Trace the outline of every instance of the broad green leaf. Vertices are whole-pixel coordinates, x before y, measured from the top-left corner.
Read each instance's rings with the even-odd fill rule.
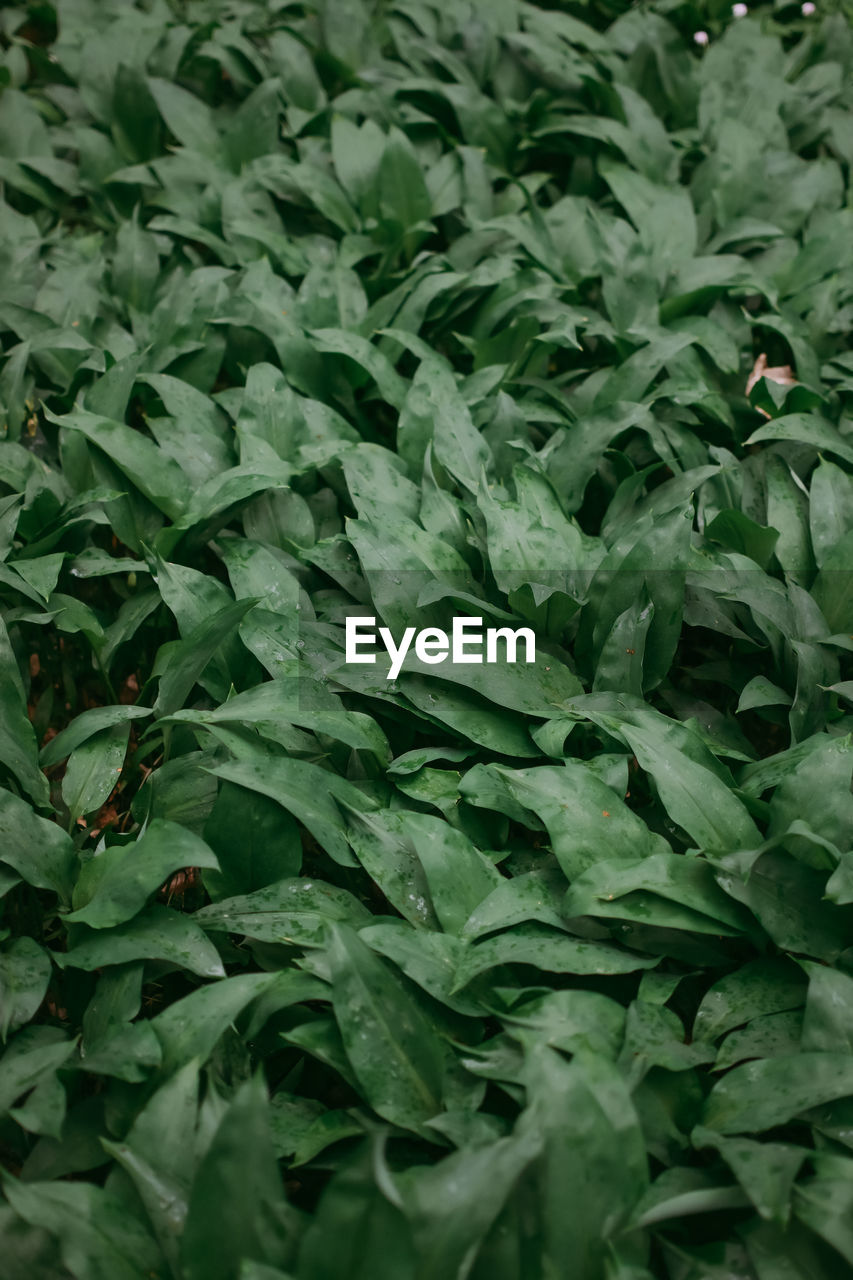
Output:
[[[822,742],[814,744],[814,748],[778,786],[770,802],[768,835],[783,834],[796,821],[806,815],[810,829],[839,848],[846,849],[850,847],[850,834],[853,829],[853,796],[850,792],[853,775],[853,744],[849,737],[841,739],[824,736]],[[795,856],[802,847],[802,839],[792,835],[784,844]],[[813,800],[818,793],[822,798],[817,806]]]
[[[186,1217],[187,1201],[195,1163],[195,1147],[199,1082],[198,1064],[194,1059],[158,1089],[139,1113],[123,1143],[105,1143],[106,1148],[132,1179],[147,1212],[159,1243],[174,1273],[179,1261],[179,1244]]]
[[[413,846],[425,874],[431,900],[442,927],[446,932],[459,933],[474,910],[502,880],[501,875],[487,857],[478,851],[462,832],[429,815],[405,814],[402,823],[402,834]]]
[[[497,886],[475,907],[462,928],[462,937],[472,938],[526,921],[534,921],[563,928],[562,904],[565,893],[565,880],[560,870],[556,869],[518,874],[509,879],[501,879]]]
[[[179,824],[155,817],[135,844],[107,847],[87,863],[75,890],[75,910],[67,919],[86,924],[95,929],[104,929],[128,921],[139,912],[156,889],[177,871],[185,867],[218,868],[215,855],[202,840]]]
[[[803,1149],[780,1143],[757,1142],[747,1138],[726,1138],[711,1130],[698,1127],[692,1134],[693,1145],[700,1147],[707,1145],[715,1148],[725,1161],[763,1219],[786,1224],[789,1216],[792,1186],[807,1153]]]
[[[368,1102],[380,1116],[393,1123],[419,1131],[424,1122],[440,1111],[443,1069],[441,1048],[431,1024],[410,993],[384,964],[349,930],[339,925],[333,932],[329,955],[331,966],[333,1008],[349,1061]]]
[[[797,1051],[801,1046],[801,1037],[803,1017],[800,1009],[755,1017],[743,1028],[729,1033],[724,1039],[717,1054],[714,1065],[716,1070],[724,1070],[738,1063],[751,1058],[767,1058]]]
[[[3,1180],[4,1193],[17,1214],[32,1226],[46,1230],[57,1237],[63,1261],[71,1274],[89,1280],[143,1280],[154,1275],[160,1280],[166,1273],[161,1253],[150,1233],[135,1215],[128,1212],[124,1204],[100,1186],[82,1182],[24,1182],[5,1174]]]
[[[459,391],[453,374],[445,361],[436,356],[421,362],[400,408],[397,447],[416,478],[420,476],[427,444],[431,443],[436,458],[459,483],[470,492],[477,493],[482,470],[489,465],[490,453],[487,443],[475,426],[469,409]]]
[[[381,396],[398,411],[402,406],[405,396],[405,383],[381,351],[360,335],[336,328],[321,328],[313,331],[312,336],[316,349],[322,353],[339,355],[351,359],[374,380]]]
[[[541,1145],[541,1138],[531,1131],[453,1153],[432,1166],[409,1170],[398,1181],[403,1210],[410,1222],[418,1255],[418,1276],[463,1274],[468,1258],[488,1231],[519,1179],[526,1174]]]
[[[269,1132],[267,1093],[258,1076],[241,1086],[228,1107],[199,1166],[190,1193],[181,1245],[183,1272],[189,1280],[230,1280],[245,1257],[268,1263],[286,1263],[290,1250],[288,1212]],[[254,1153],[249,1168],[244,1161],[247,1148]]]
[[[824,872],[818,871],[777,849],[760,854],[752,863],[745,881],[736,872],[718,871],[718,881],[723,888],[751,911],[775,943],[784,950],[834,962],[846,947],[846,933],[850,926],[851,911],[849,906],[839,907],[831,905],[832,890]]]
[[[43,600],[47,601],[56,588],[63,562],[65,558],[63,554],[55,554],[24,560],[15,561],[14,567],[16,572],[34,589]]]
[[[90,971],[102,969],[107,966],[147,959],[164,961],[186,969],[203,977],[224,977],[225,972],[218,954],[194,921],[175,910],[156,905],[144,910],[126,923],[91,932],[75,930],[74,944],[58,959],[61,965]]]
[[[724,546],[729,549],[749,557],[763,569],[768,568],[780,537],[780,531],[776,528],[760,525],[739,510],[727,509],[718,513],[705,529],[705,537]]]
[[[567,759],[562,767],[540,767],[515,771],[500,765],[491,766],[516,802],[537,815],[546,826],[554,852],[568,878],[572,879],[603,857],[632,859],[666,849],[665,841],[651,831],[616,792],[580,762]]]
[[[623,1041],[625,1026],[625,1012],[621,1005],[594,991],[568,989],[540,995],[513,1008],[511,1012],[502,1016],[502,1022],[511,1036],[525,1045],[540,1041],[565,1052],[589,1051],[615,1061]]]
[[[325,945],[326,927],[330,922],[344,922],[357,926],[368,921],[370,916],[360,902],[345,890],[327,883],[293,878],[271,884],[249,894],[226,898],[195,913],[192,919],[206,930],[216,933],[228,932],[267,942],[285,942],[305,947]]]
[[[790,705],[791,700],[790,695],[770,681],[765,676],[757,675],[744,686],[740,696],[737,708],[737,712],[747,711],[759,707],[780,705],[785,706]]]
[[[259,889],[282,878],[299,872],[302,860],[302,843],[296,822],[281,812],[280,806],[267,797],[225,781],[222,785],[204,829],[205,839],[218,859],[219,872],[209,871],[205,877],[206,888],[218,898]]]
[[[462,1015],[481,1016],[487,1006],[483,1003],[481,986],[459,994],[454,986],[456,970],[464,953],[464,945],[451,935],[414,927],[404,920],[371,924],[359,929],[359,936],[373,951],[389,960],[409,979],[446,1008]]]
[[[705,1109],[704,1122],[708,1127],[724,1134],[759,1132],[787,1123],[801,1113],[821,1104],[850,1096],[853,1091],[853,1068],[848,1054],[835,1052],[804,1052],[748,1063],[735,1068],[713,1087]]]
[[[849,1052],[853,1041],[847,1012],[853,999],[853,979],[843,972],[807,961],[800,961],[808,976],[809,980],[802,1034],[802,1049],[806,1051]]]
[[[521,1123],[522,1130],[540,1133],[544,1149],[534,1177],[541,1224],[537,1247],[544,1273],[558,1273],[570,1257],[577,1276],[591,1279],[601,1274],[611,1237],[619,1235],[648,1182],[647,1161],[639,1120],[627,1086],[619,1072],[607,1059],[586,1051],[577,1052],[570,1063],[553,1049],[542,1046],[527,1061],[525,1075],[531,1103]],[[566,1194],[571,1198],[573,1212],[566,1212]]]
[[[115,465],[151,503],[171,519],[175,520],[183,513],[187,499],[187,484],[185,476],[176,462],[162,451],[150,438],[122,423],[77,408],[62,417],[46,412],[46,416],[63,429],[79,431],[86,439],[102,450]]]
[[[154,715],[159,716],[169,715],[181,707],[221,645],[234,634],[241,620],[254,605],[255,600],[238,600],[221,608],[211,616],[191,629],[183,639],[175,642],[169,652],[161,675],[157,699],[154,706]]]
[[[781,458],[772,455],[765,462],[765,474],[767,489],[767,519],[770,526],[778,531],[779,535],[774,548],[776,559],[786,573],[793,575],[796,581],[805,582],[810,579],[814,566],[808,523],[808,501],[800,485],[799,478]]]
[[[317,998],[324,990],[315,979],[294,970],[283,973],[255,973],[239,974],[199,988],[171,1004],[153,1020],[152,1025],[163,1051],[163,1071],[170,1073],[178,1069],[194,1058],[206,1061],[219,1039],[247,1005],[276,987],[283,1005]]]
[[[31,938],[24,936],[15,939],[0,955],[0,1037],[5,1041],[10,1031],[16,1030],[30,1020],[39,1008],[45,995],[52,972],[51,961],[48,953]]]
[[[56,824],[35,814],[29,803],[0,788],[0,859],[15,870],[28,883],[37,888],[54,890],[64,903],[70,903],[78,863],[76,850],[71,840]]]
[[[838,465],[826,459],[822,459],[812,475],[810,488],[809,517],[811,543],[818,566],[822,567],[833,550],[853,525],[853,479]]]
[[[159,272],[159,257],[155,236],[141,228],[137,219],[122,224],[117,235],[116,251],[112,268],[112,283],[114,291],[129,307],[143,311],[150,311]]]
[[[309,762],[290,758],[269,757],[265,760],[244,759],[217,766],[212,771],[216,776],[271,798],[294,815],[341,866],[352,866],[353,860],[346,843],[344,822],[340,803],[359,810],[373,808],[364,792],[338,775]]]
[[[379,196],[380,211],[383,216],[399,224],[404,232],[410,232],[417,224],[428,220],[431,210],[431,201],[421,167],[413,150],[404,133],[398,129],[392,129],[383,150],[378,172]]]
[[[30,1024],[17,1033],[8,1043],[0,1060],[0,1114],[5,1114],[23,1095],[70,1058],[75,1048],[75,1042],[58,1028]]]
[[[853,1207],[853,1183],[849,1160],[830,1156],[818,1160],[816,1176],[796,1186],[794,1192],[794,1211],[799,1219],[830,1244],[850,1266],[853,1261],[853,1233],[850,1228],[850,1214]]]
[[[160,78],[149,78],[148,87],[169,130],[183,146],[213,160],[221,156],[221,144],[212,113],[203,100],[174,83]]]
[[[770,958],[751,961],[720,979],[707,990],[698,1006],[693,1028],[694,1038],[715,1039],[727,1031],[759,1017],[799,1007],[805,1002],[806,987],[801,973],[791,961],[781,958]]]
[[[98,707],[82,712],[64,729],[49,741],[42,749],[40,760],[43,768],[48,768],[67,757],[91,737],[126,721],[149,716],[152,712],[150,708],[131,705],[118,705],[109,707]]]
[[[383,1159],[377,1136],[372,1141],[360,1143],[356,1151],[344,1157],[321,1197],[314,1219],[308,1226],[300,1247],[298,1274],[306,1280],[323,1280],[349,1270],[355,1280],[415,1280],[415,1253],[410,1229],[394,1195],[389,1199],[391,1188],[390,1173],[386,1173],[380,1190],[377,1165]],[[351,1242],[356,1231],[361,1242],[361,1255],[353,1260]]]
[[[841,458],[849,464],[853,464],[853,448],[831,423],[817,415],[794,413],[775,418],[753,433],[745,443],[754,444],[767,441],[790,440],[809,445],[818,450],[824,450]]]
[[[605,943],[579,940],[542,927],[528,925],[515,928],[472,944],[462,957],[456,976],[455,989],[460,990],[477,976],[499,966],[510,964],[531,965],[547,972],[584,975],[628,973],[655,966],[657,960],[633,954],[622,948]]]
[[[587,706],[597,722],[623,740],[632,750],[640,765],[654,780],[662,802],[672,820],[684,829],[699,847],[711,851],[756,847],[760,842],[760,835],[745,806],[712,768],[701,762],[702,752],[697,741],[690,754],[699,756],[700,760],[688,756],[684,749],[692,736],[677,725],[656,714],[641,714],[627,709],[625,717],[598,713],[592,703],[577,702],[571,704],[579,709]],[[641,723],[631,723],[629,717],[635,716]],[[713,758],[707,752],[709,765]]]
[[[83,814],[93,813],[109,798],[121,775],[127,749],[130,725],[126,721],[91,735],[71,752],[62,781],[62,795],[74,822]]]
[[[416,846],[406,819],[415,816],[386,811],[375,813],[354,811],[349,816],[347,838],[361,865],[391,904],[412,924],[438,928],[439,921],[430,891],[428,874],[416,851]]]
[[[718,886],[711,865],[700,858],[668,853],[654,853],[640,861],[602,859],[595,862],[574,879],[563,904],[564,913],[571,916],[589,915],[633,919],[668,927],[677,927],[718,934],[748,932],[754,927],[747,913],[739,909]]]

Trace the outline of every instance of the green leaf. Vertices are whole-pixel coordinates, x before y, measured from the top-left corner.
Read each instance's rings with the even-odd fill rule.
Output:
[[[159,272],[159,257],[155,237],[141,227],[135,219],[120,226],[117,236],[116,252],[112,269],[112,282],[114,291],[128,306],[140,311],[150,311]]]
[[[151,503],[171,519],[176,520],[183,513],[187,499],[186,479],[179,465],[159,448],[150,438],[122,423],[77,408],[65,415],[57,416],[45,409],[48,419],[64,429],[79,431],[85,438],[102,450],[115,465]]]
[[[31,1025],[18,1032],[8,1044],[0,1060],[0,1115],[8,1112],[18,1099],[70,1058],[75,1048],[75,1042],[59,1029],[52,1027]]]
[[[157,78],[148,78],[148,86],[163,119],[170,131],[183,146],[215,161],[221,157],[221,143],[211,111],[201,99],[173,82]]]
[[[120,723],[89,737],[71,752],[62,783],[62,795],[74,823],[83,814],[93,813],[109,798],[121,775],[128,744],[130,724]]]
[[[530,965],[548,972],[584,975],[628,973],[654,966],[659,961],[630,953],[624,949],[601,942],[580,941],[534,925],[520,926],[472,944],[463,955],[457,970],[454,990],[460,990],[477,976],[499,966],[515,963]]]
[[[369,1103],[379,1115],[390,1122],[419,1131],[424,1122],[439,1112],[442,1093],[443,1062],[441,1048],[432,1026],[411,995],[387,967],[349,930],[339,925],[333,931],[329,954],[331,967],[333,1007],[348,1059]]]
[[[75,910],[68,916],[69,920],[86,924],[95,929],[104,929],[128,921],[139,912],[156,889],[178,870],[191,866],[218,869],[218,864],[214,854],[202,840],[179,824],[155,817],[135,844],[108,847],[86,863],[74,894]]]
[[[326,927],[330,922],[346,922],[356,926],[370,920],[369,914],[359,901],[345,890],[327,883],[294,878],[280,881],[248,894],[226,898],[195,913],[192,919],[205,929],[214,932],[228,932],[267,942],[284,942],[306,947],[325,945]]]
[[[224,781],[204,829],[205,839],[218,859],[219,872],[208,871],[204,883],[219,898],[259,889],[282,878],[298,874],[302,861],[302,844],[296,822],[281,812],[281,807],[268,797]]]
[[[347,838],[359,861],[391,904],[412,924],[438,928],[438,918],[431,896],[427,872],[417,853],[405,818],[414,816],[385,811],[374,814],[354,811],[348,827]]]
[[[189,631],[185,638],[174,643],[161,676],[157,699],[154,708],[155,717],[169,715],[180,708],[222,644],[234,633],[242,618],[254,607],[255,600],[238,600],[223,607]]]
[[[749,1063],[736,1067],[714,1086],[709,1096],[703,1122],[710,1128],[724,1134],[759,1132],[787,1123],[801,1113],[824,1103],[847,1097],[853,1092],[853,1065],[848,1055],[843,1053],[803,1052]]]
[[[470,492],[477,493],[482,470],[489,467],[490,451],[486,442],[475,426],[469,409],[459,391],[455,377],[445,361],[437,355],[421,362],[400,406],[397,441],[398,452],[407,461],[414,478],[420,477],[427,445],[431,443],[436,458],[459,483]]]
[[[715,1039],[727,1031],[758,1017],[796,1008],[805,1002],[805,986],[801,973],[791,961],[783,958],[771,958],[751,961],[720,979],[709,988],[700,1002],[696,1014],[693,1029],[693,1038]]]
[[[97,707],[82,712],[64,729],[49,741],[42,749],[40,760],[43,768],[49,768],[67,757],[90,738],[104,730],[134,719],[147,717],[152,713],[150,708],[131,705],[116,705],[118,706]]]
[[[811,542],[817,563],[820,568],[853,525],[853,480],[839,465],[822,458],[812,475],[810,488],[809,519]]]
[[[15,939],[9,947],[0,954],[0,1037],[5,1042],[10,1031],[16,1030],[30,1020],[38,1010],[44,998],[52,972],[51,960],[47,952],[32,939],[26,936]]]
[[[614,1065],[598,1055],[579,1051],[570,1063],[552,1048],[541,1047],[529,1058],[525,1073],[531,1104],[521,1124],[540,1134],[545,1148],[534,1179],[542,1226],[537,1245],[544,1271],[557,1274],[569,1257],[577,1276],[590,1280],[601,1274],[612,1237],[619,1235],[649,1179],[641,1127],[627,1086]],[[566,1213],[566,1195],[575,1209]]]
[[[358,1232],[365,1261],[353,1274],[360,1280],[367,1280],[368,1274],[377,1280],[415,1280],[415,1256],[410,1230],[400,1208],[388,1198],[390,1174],[383,1180],[382,1190],[377,1183],[381,1152],[378,1137],[360,1145],[356,1152],[343,1159],[322,1196],[315,1216],[307,1229],[299,1251],[299,1275],[306,1280],[325,1280],[353,1268],[350,1245],[354,1232]]]
[[[736,710],[738,713],[759,707],[780,705],[787,706],[791,703],[790,695],[770,681],[764,676],[758,675],[748,682],[741,692]]]
[[[563,766],[514,770],[498,765],[490,766],[516,802],[537,815],[545,825],[555,854],[567,877],[573,879],[603,857],[632,859],[666,849],[663,838],[652,832],[615,791],[580,762],[566,759]]]
[[[443,929],[448,932],[459,933],[474,910],[503,879],[499,872],[484,854],[480,853],[464,834],[432,816],[411,813],[403,816],[401,833],[412,845],[424,871],[431,901]]]
[[[220,957],[196,923],[175,910],[156,905],[146,909],[124,924],[115,924],[107,930],[92,932],[76,930],[74,944],[57,959],[61,965],[90,971],[99,970],[107,966],[147,959],[166,961],[204,977],[225,977],[225,972]]]
[[[64,554],[40,556],[32,559],[15,561],[14,567],[17,572],[46,602],[56,588],[63,562],[65,558]]]
[[[714,1147],[725,1161],[762,1218],[785,1225],[788,1221],[793,1183],[807,1154],[804,1149],[780,1143],[760,1142],[743,1138],[726,1138],[708,1129],[697,1127],[692,1134],[693,1145]]]
[[[632,708],[621,715],[599,713],[592,702],[575,700],[571,707],[587,709],[600,725],[621,739],[631,748],[640,765],[654,780],[662,802],[672,820],[684,829],[700,848],[712,851],[756,847],[760,842],[760,835],[745,806],[719,776],[713,760],[692,733],[661,716]],[[631,723],[632,717],[641,723]]]
[[[386,218],[399,224],[404,232],[409,232],[419,224],[428,220],[431,212],[431,201],[422,170],[412,147],[405,135],[400,129],[394,128],[390,132],[382,154],[378,174],[378,189],[380,212]]]
[[[525,1175],[541,1144],[541,1140],[533,1131],[455,1152],[432,1166],[411,1169],[398,1183],[403,1210],[411,1225],[418,1256],[418,1276],[463,1274],[467,1259],[481,1242],[521,1177]]]
[[[699,858],[660,852],[638,861],[600,859],[574,879],[565,899],[563,909],[570,916],[589,915],[630,919],[666,927],[676,927],[717,934],[748,932],[754,927],[747,913],[739,910],[718,886],[711,865]]]
[[[565,893],[565,881],[559,869],[549,869],[545,871],[516,874],[510,879],[502,879],[496,888],[482,900],[467,919],[462,930],[462,936],[472,939],[500,928],[532,920],[563,928],[562,903]]]
[[[763,569],[767,569],[770,563],[780,536],[778,529],[758,525],[741,511],[728,509],[718,513],[705,529],[705,537],[752,559]]]
[[[353,866],[353,860],[347,845],[343,817],[337,801],[358,809],[372,808],[365,794],[350,782],[314,764],[301,760],[269,757],[265,761],[248,759],[218,766],[211,771],[217,776],[269,797],[288,810],[301,822],[340,865]]]
[[[804,1051],[849,1052],[853,1043],[850,1024],[847,1015],[853,1000],[853,978],[848,977],[845,973],[806,961],[800,961],[809,979],[801,1043]]]
[[[38,769],[38,750],[34,731],[27,717],[26,702],[20,677],[4,621],[0,617],[0,765],[9,770],[38,807],[46,807],[49,801],[49,792],[47,781]]]
[[[283,1005],[318,998],[324,990],[316,980],[291,969],[285,973],[249,973],[225,978],[213,984],[201,987],[171,1004],[153,1020],[152,1025],[163,1052],[163,1071],[170,1074],[196,1057],[202,1063],[209,1057],[220,1038],[247,1005],[276,987]]]
[[[228,1107],[199,1166],[190,1195],[180,1255],[187,1280],[230,1280],[243,1259],[251,1258],[264,1263],[286,1263],[290,1251],[288,1238],[291,1214],[285,1200],[270,1136],[266,1093],[258,1076],[242,1085]],[[252,1160],[247,1168],[245,1157],[246,1149],[252,1150]]]
[[[853,796],[850,791],[853,774],[853,740],[833,738],[824,735],[823,739],[814,743],[814,749],[785,777],[777,788],[770,803],[768,835],[785,834],[794,822],[806,815],[809,828],[818,836],[845,850],[850,847],[850,833],[853,828]],[[792,836],[785,840],[785,847],[796,856],[802,849],[803,840]],[[821,805],[815,805],[814,796],[821,794]]]
[[[824,450],[841,458],[849,464],[853,464],[853,448],[830,422],[817,415],[811,414],[793,413],[774,419],[753,433],[745,443],[750,445],[771,440],[790,440],[809,445],[818,450]]]
[[[853,1206],[853,1183],[849,1161],[830,1157],[818,1160],[816,1176],[796,1186],[794,1194],[794,1209],[798,1218],[830,1244],[850,1265],[853,1258],[853,1234],[850,1229],[850,1213]]]
[[[347,357],[353,361],[373,379],[381,396],[391,405],[398,410],[402,407],[405,396],[405,382],[395,371],[385,355],[365,338],[346,330],[334,328],[318,328],[311,333],[317,351]]]
[[[123,1143],[103,1141],[105,1148],[126,1171],[139,1194],[163,1252],[174,1272],[179,1264],[180,1238],[185,1224],[189,1191],[195,1169],[195,1134],[197,1119],[199,1076],[197,1061],[191,1061],[156,1091],[137,1116]]]
[[[146,1280],[152,1276],[160,1279],[165,1273],[161,1254],[149,1232],[121,1201],[99,1186],[88,1183],[24,1182],[3,1174],[3,1188],[8,1201],[23,1220],[56,1236],[64,1263],[72,1275],[87,1280]]]
[[[37,888],[54,890],[64,903],[70,903],[77,867],[77,854],[71,839],[51,821],[37,816],[27,802],[0,788],[0,859],[19,873],[23,879]]]

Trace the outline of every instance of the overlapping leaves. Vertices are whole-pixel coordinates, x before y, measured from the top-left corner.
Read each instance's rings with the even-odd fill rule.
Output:
[[[524,3],[141,4],[64,0],[1,14],[0,551],[0,1129],[3,1263],[11,1277],[207,1280],[439,1277],[827,1277],[853,1267],[850,1133],[853,886],[851,700],[853,497],[850,21],[777,5],[737,21],[717,5],[540,8]],[[536,663],[482,665],[346,664],[343,624],[354,612],[390,629],[449,625],[458,614],[536,633]]]

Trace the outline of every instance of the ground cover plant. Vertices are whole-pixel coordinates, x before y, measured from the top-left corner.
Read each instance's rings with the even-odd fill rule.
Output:
[[[801,1280],[853,1275],[853,679],[853,355],[853,35],[843,8],[685,3],[531,5],[520,0],[64,1],[0,9],[0,895],[0,1253],[4,1280],[550,1280]],[[355,612],[399,632],[468,616],[536,632],[535,664],[366,666],[345,663],[345,620]]]

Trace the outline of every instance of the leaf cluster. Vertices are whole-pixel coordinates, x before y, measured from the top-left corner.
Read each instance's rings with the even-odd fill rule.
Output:
[[[532,5],[524,0],[228,0],[59,0],[0,11],[0,1243],[7,1280],[549,1280],[806,1280],[853,1275],[853,678],[853,207],[853,33],[844,7],[764,5],[738,20],[720,3]],[[358,612],[389,628],[449,625],[459,613],[537,634],[536,663],[481,665],[347,665],[344,621]]]

